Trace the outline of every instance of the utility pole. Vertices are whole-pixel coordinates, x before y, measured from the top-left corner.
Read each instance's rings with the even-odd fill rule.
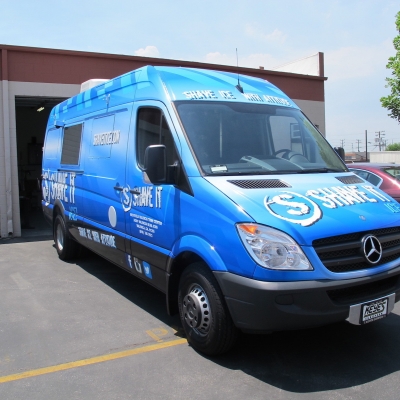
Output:
[[[381,147],[383,140],[382,136],[384,136],[384,132],[386,131],[376,131],[378,132],[374,132],[377,134],[378,138],[375,138],[375,142],[378,142],[379,147],[379,151],[381,151]]]
[[[357,140],[357,146],[358,150],[356,151],[360,152],[360,144],[361,140],[357,139],[356,142]]]
[[[365,161],[368,162],[367,143],[368,145],[367,136],[367,130],[365,130]]]
[[[342,139],[339,141],[341,142],[341,146],[339,147],[342,147],[344,150],[345,143],[344,145],[345,141],[346,140]]]

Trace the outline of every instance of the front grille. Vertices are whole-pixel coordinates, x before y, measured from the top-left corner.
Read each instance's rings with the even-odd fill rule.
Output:
[[[345,184],[349,184],[366,183],[362,179],[354,174],[351,176],[340,176],[335,178]]]
[[[396,276],[380,280],[373,282],[344,288],[340,289],[328,290],[327,293],[329,297],[334,303],[341,304],[355,304],[385,296],[393,293],[398,289],[399,275]]]
[[[228,180],[228,182],[233,184],[241,188],[246,189],[272,188],[288,188],[292,187],[288,184],[284,182],[279,179],[256,179],[252,180]]]
[[[354,233],[319,239],[313,241],[313,246],[322,263],[330,272],[340,273],[372,268],[395,260],[400,257],[400,227],[395,227]],[[362,247],[362,238],[368,234],[375,235],[381,243],[383,253],[380,261],[376,264],[370,264],[365,258]]]

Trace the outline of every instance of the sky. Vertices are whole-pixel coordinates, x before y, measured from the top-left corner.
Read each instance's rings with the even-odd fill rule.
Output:
[[[395,16],[400,10],[400,2],[389,0],[240,0],[149,0],[73,0],[65,1],[43,0],[0,0],[0,44],[154,57],[231,65],[236,65],[236,47],[238,50],[239,66],[270,69],[320,52],[324,52],[326,81],[325,88],[326,135],[332,146],[344,146],[346,151],[365,151],[365,129],[367,133],[368,150],[373,150],[378,131],[387,143],[400,142],[400,126],[381,105],[379,99],[389,94],[385,79],[391,75],[391,70],[386,69],[388,58],[395,55],[393,40],[396,35]]]

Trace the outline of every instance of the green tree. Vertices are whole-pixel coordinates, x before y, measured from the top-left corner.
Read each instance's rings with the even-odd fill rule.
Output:
[[[400,143],[394,143],[392,144],[388,144],[390,145],[386,146],[386,151],[400,151]]]
[[[392,78],[386,78],[387,85],[384,87],[391,88],[391,93],[387,97],[383,97],[380,99],[382,106],[388,110],[390,117],[396,119],[400,124],[400,11],[396,15],[396,26],[399,33],[393,40],[394,47],[396,51],[396,55],[393,57],[389,57],[389,61],[385,67],[392,70]]]

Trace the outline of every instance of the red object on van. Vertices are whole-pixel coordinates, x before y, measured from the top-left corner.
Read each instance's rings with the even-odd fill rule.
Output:
[[[400,202],[400,164],[380,163],[355,163],[347,165],[349,170],[378,187],[399,202]]]

